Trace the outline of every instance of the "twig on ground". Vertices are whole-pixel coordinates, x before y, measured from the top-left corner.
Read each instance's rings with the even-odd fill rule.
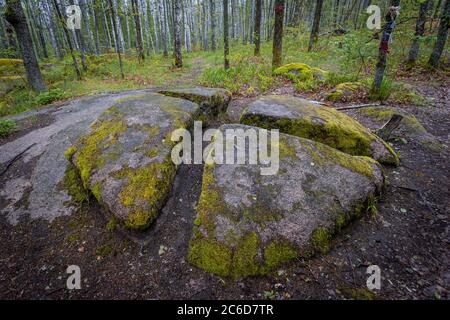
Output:
[[[365,104],[353,105],[347,106],[336,108],[334,109],[339,110],[346,110],[357,109],[367,107],[371,107],[382,106],[382,104],[380,103],[368,103],[370,104]]]

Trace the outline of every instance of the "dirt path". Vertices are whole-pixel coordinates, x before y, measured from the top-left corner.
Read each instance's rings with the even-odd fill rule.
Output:
[[[49,299],[76,298],[213,299],[269,298],[280,299],[335,299],[372,297],[365,288],[367,265],[377,264],[382,270],[382,289],[372,298],[439,298],[448,299],[450,286],[449,219],[450,204],[449,159],[448,145],[450,130],[449,84],[431,88],[422,83],[417,86],[425,95],[434,98],[434,106],[424,107],[406,106],[446,147],[439,153],[432,153],[413,141],[404,144],[392,142],[403,158],[399,168],[386,168],[386,176],[390,183],[385,195],[379,202],[378,212],[375,217],[367,216],[356,222],[335,239],[330,254],[323,256],[319,255],[308,261],[299,260],[275,272],[272,276],[251,278],[240,280],[222,279],[190,266],[185,259],[201,182],[202,166],[181,166],[171,196],[156,224],[149,231],[145,241],[136,243],[119,234],[107,231],[104,215],[94,201],[77,211],[54,218],[50,224],[46,215],[38,216],[34,207],[20,217],[18,225],[11,225],[8,215],[0,214],[0,298],[26,298]],[[72,131],[68,124],[63,130],[47,135],[50,126],[13,138],[12,145],[4,144],[0,146],[2,160],[7,160],[34,141],[33,134],[44,134],[41,143],[53,143],[60,140],[62,151],[65,132]],[[80,266],[82,274],[82,290],[72,291],[66,289],[66,267],[73,264]],[[28,162],[18,161],[8,169],[8,177],[33,176],[29,169],[35,160],[31,156]],[[43,189],[40,198],[43,203],[51,203],[58,195]],[[236,115],[248,100],[233,101],[229,114]],[[60,159],[56,163],[48,161],[47,166],[51,182],[51,171],[59,172]],[[4,184],[4,177],[0,182],[1,190],[13,196],[14,186]],[[374,126],[369,120],[358,116],[359,120],[368,126]],[[73,112],[63,108],[57,112]],[[8,156],[2,151],[9,149]],[[58,113],[51,116],[57,119]]]

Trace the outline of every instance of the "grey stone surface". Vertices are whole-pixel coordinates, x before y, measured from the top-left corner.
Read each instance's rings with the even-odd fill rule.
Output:
[[[0,167],[4,168],[8,164],[15,159],[8,170],[0,177],[0,212],[10,223],[15,224],[23,217],[28,217],[34,219],[42,218],[51,221],[58,216],[71,214],[74,209],[64,203],[70,199],[66,191],[58,187],[63,179],[68,162],[64,157],[64,151],[76,141],[79,136],[87,131],[91,123],[104,111],[110,107],[119,99],[146,91],[129,91],[124,93],[99,95],[90,97],[85,97],[68,102],[59,107],[50,106],[18,115],[9,118],[17,121],[45,115],[54,118],[52,123],[44,127],[33,130],[15,139],[0,146]]]
[[[84,186],[92,192],[99,202],[105,206],[111,213],[129,229],[145,229],[157,216],[171,190],[176,171],[176,167],[171,158],[172,147],[176,143],[171,141],[171,135],[174,130],[182,128],[189,128],[199,112],[199,106],[187,100],[165,96],[160,94],[150,93],[131,96],[118,101],[101,115],[93,125],[90,133],[80,138],[68,152],[67,155],[79,170]]]
[[[225,276],[239,277],[264,273],[299,255],[307,255],[316,250],[327,252],[332,235],[352,220],[364,213],[367,202],[372,203],[374,197],[382,191],[384,184],[384,178],[380,165],[369,157],[352,156],[322,144],[306,139],[280,133],[279,147],[280,153],[280,163],[278,173],[274,175],[260,175],[260,165],[242,164],[222,164],[206,165],[204,170],[202,190],[197,208],[198,213],[190,246],[189,259],[191,263],[210,272]],[[245,130],[252,128],[258,132],[262,129],[241,125],[225,125],[220,128],[221,132],[230,129],[240,128]]]
[[[390,164],[398,164],[398,158],[393,150],[381,139],[364,127],[359,123],[348,116],[338,111],[331,108],[319,106],[311,103],[306,100],[290,96],[274,96],[269,96],[263,97],[250,104],[243,112],[240,122],[244,124],[257,126],[269,129],[278,129],[282,132],[318,141],[353,155],[370,156],[381,163]]]

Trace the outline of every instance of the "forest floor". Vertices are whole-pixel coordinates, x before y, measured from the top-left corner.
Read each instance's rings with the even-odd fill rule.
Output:
[[[18,225],[11,225],[4,215],[0,216],[0,298],[7,299],[104,299],[108,298],[141,299],[404,299],[450,299],[450,181],[449,177],[450,157],[448,146],[450,135],[450,79],[433,81],[431,74],[426,73],[403,78],[431,103],[420,106],[412,104],[399,106],[415,116],[444,146],[440,152],[433,152],[415,141],[390,141],[401,156],[401,164],[398,168],[386,167],[385,172],[389,185],[384,196],[379,200],[377,215],[367,216],[354,223],[335,239],[330,253],[316,256],[312,259],[295,261],[269,276],[237,280],[220,278],[193,267],[186,262],[187,247],[192,231],[196,203],[201,187],[202,165],[182,165],[179,170],[171,196],[157,221],[150,229],[145,242],[136,243],[119,234],[107,231],[105,216],[93,200],[72,214],[57,217],[51,223],[44,219],[32,219],[22,216]],[[55,122],[53,106],[15,119],[23,129],[0,142],[0,147],[40,128],[45,128]],[[373,294],[366,289],[366,268],[373,264],[379,265],[382,273],[381,290]],[[82,290],[66,290],[66,267],[73,264],[80,266],[82,274]],[[235,121],[243,108],[258,95],[234,98],[227,113]],[[196,79],[201,72],[199,61],[192,61],[191,71],[170,84],[178,86]],[[288,84],[266,93],[297,95],[310,98],[315,94],[297,94],[292,86]],[[351,110],[349,114],[371,129],[381,125]],[[7,171],[13,176],[31,164],[15,163]],[[70,113],[64,102],[59,110]]]

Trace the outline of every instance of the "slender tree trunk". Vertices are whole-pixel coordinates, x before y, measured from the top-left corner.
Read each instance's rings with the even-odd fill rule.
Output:
[[[272,68],[274,69],[278,67],[282,64],[282,53],[283,31],[284,14],[285,6],[285,0],[275,0],[275,6],[274,4],[275,14],[274,32],[273,41],[273,53]]]
[[[308,52],[312,50],[312,48],[316,46],[318,41],[319,32],[321,16],[322,8],[323,4],[323,0],[317,0],[315,9],[314,18],[313,24],[310,36],[310,39],[308,47]]]
[[[115,35],[115,37],[117,40],[119,36],[118,33],[118,27],[116,21],[116,14],[113,2],[113,0],[108,0],[110,9],[110,12],[112,17],[113,27],[113,31]],[[121,54],[121,50],[120,45],[121,47],[121,41],[116,41],[116,50],[118,57],[120,70],[121,74],[121,78],[124,79],[123,65],[122,62]]]
[[[144,60],[145,58],[142,42],[141,26],[139,16],[139,9],[138,5],[137,0],[131,0],[132,10],[135,24],[136,32],[136,47],[138,55],[139,60]]]
[[[210,10],[211,28],[211,47],[212,51],[215,51],[216,49],[216,27],[215,8],[215,0],[210,0]]]
[[[388,12],[385,17],[386,23],[383,29],[382,35],[379,48],[379,54],[378,61],[376,65],[375,76],[372,89],[373,92],[379,92],[383,81],[386,66],[387,62],[387,57],[389,50],[389,42],[393,31],[395,26],[395,21],[397,17],[399,8],[397,8],[400,4],[400,0],[390,0],[390,6]]]
[[[161,39],[163,50],[163,55],[164,57],[168,57],[167,37],[167,33],[165,20],[165,16],[163,4],[162,1],[164,0],[158,0],[159,11],[159,15],[161,24]]]
[[[415,63],[419,52],[419,47],[420,45],[419,38],[424,35],[425,27],[427,11],[429,6],[429,0],[426,0],[426,1],[420,4],[419,13],[416,23],[415,35],[410,49],[409,54],[407,61],[407,63],[411,64]]]
[[[82,75],[80,70],[79,67],[78,62],[75,55],[73,45],[71,39],[70,34],[64,21],[65,21],[63,16],[62,15],[58,5],[57,0],[53,0],[53,4],[59,20],[62,26],[64,35],[65,35],[67,44],[68,44],[71,55],[73,62],[74,69],[78,80],[82,80]]]
[[[84,27],[87,32],[87,47],[89,52],[98,55],[98,50],[96,50],[95,46],[93,33],[91,29],[89,15],[89,8],[86,2],[86,0],[78,0],[82,13],[83,23],[84,21]]]
[[[174,5],[174,24],[173,22],[174,28],[174,49],[175,67],[180,68],[183,66],[181,48],[182,44],[181,29],[181,0],[175,0]]]
[[[38,62],[34,50],[31,36],[20,1],[14,0],[7,0],[6,3],[5,19],[11,24],[15,31],[19,44],[26,72],[28,82],[30,86],[34,91],[39,92],[46,91],[47,89],[46,85],[42,77]]]
[[[87,71],[88,69],[86,61],[86,56],[85,54],[86,50],[85,46],[84,37],[80,29],[75,29],[75,36],[78,41],[80,49],[80,53],[81,57],[82,67],[84,71]],[[73,5],[74,5],[74,0],[70,0],[70,4]]]
[[[450,0],[446,0],[443,9],[440,21],[439,26],[436,43],[434,47],[431,55],[428,62],[431,67],[435,68],[439,65],[439,61],[446,43],[448,30],[450,23]]]
[[[254,53],[255,56],[260,56],[261,33],[261,28],[262,8],[262,0],[256,0],[255,17],[254,41],[255,44]]]
[[[228,70],[230,66],[228,57],[229,55],[229,36],[228,7],[228,0],[223,0],[223,22],[224,42],[224,66],[225,70]]]

